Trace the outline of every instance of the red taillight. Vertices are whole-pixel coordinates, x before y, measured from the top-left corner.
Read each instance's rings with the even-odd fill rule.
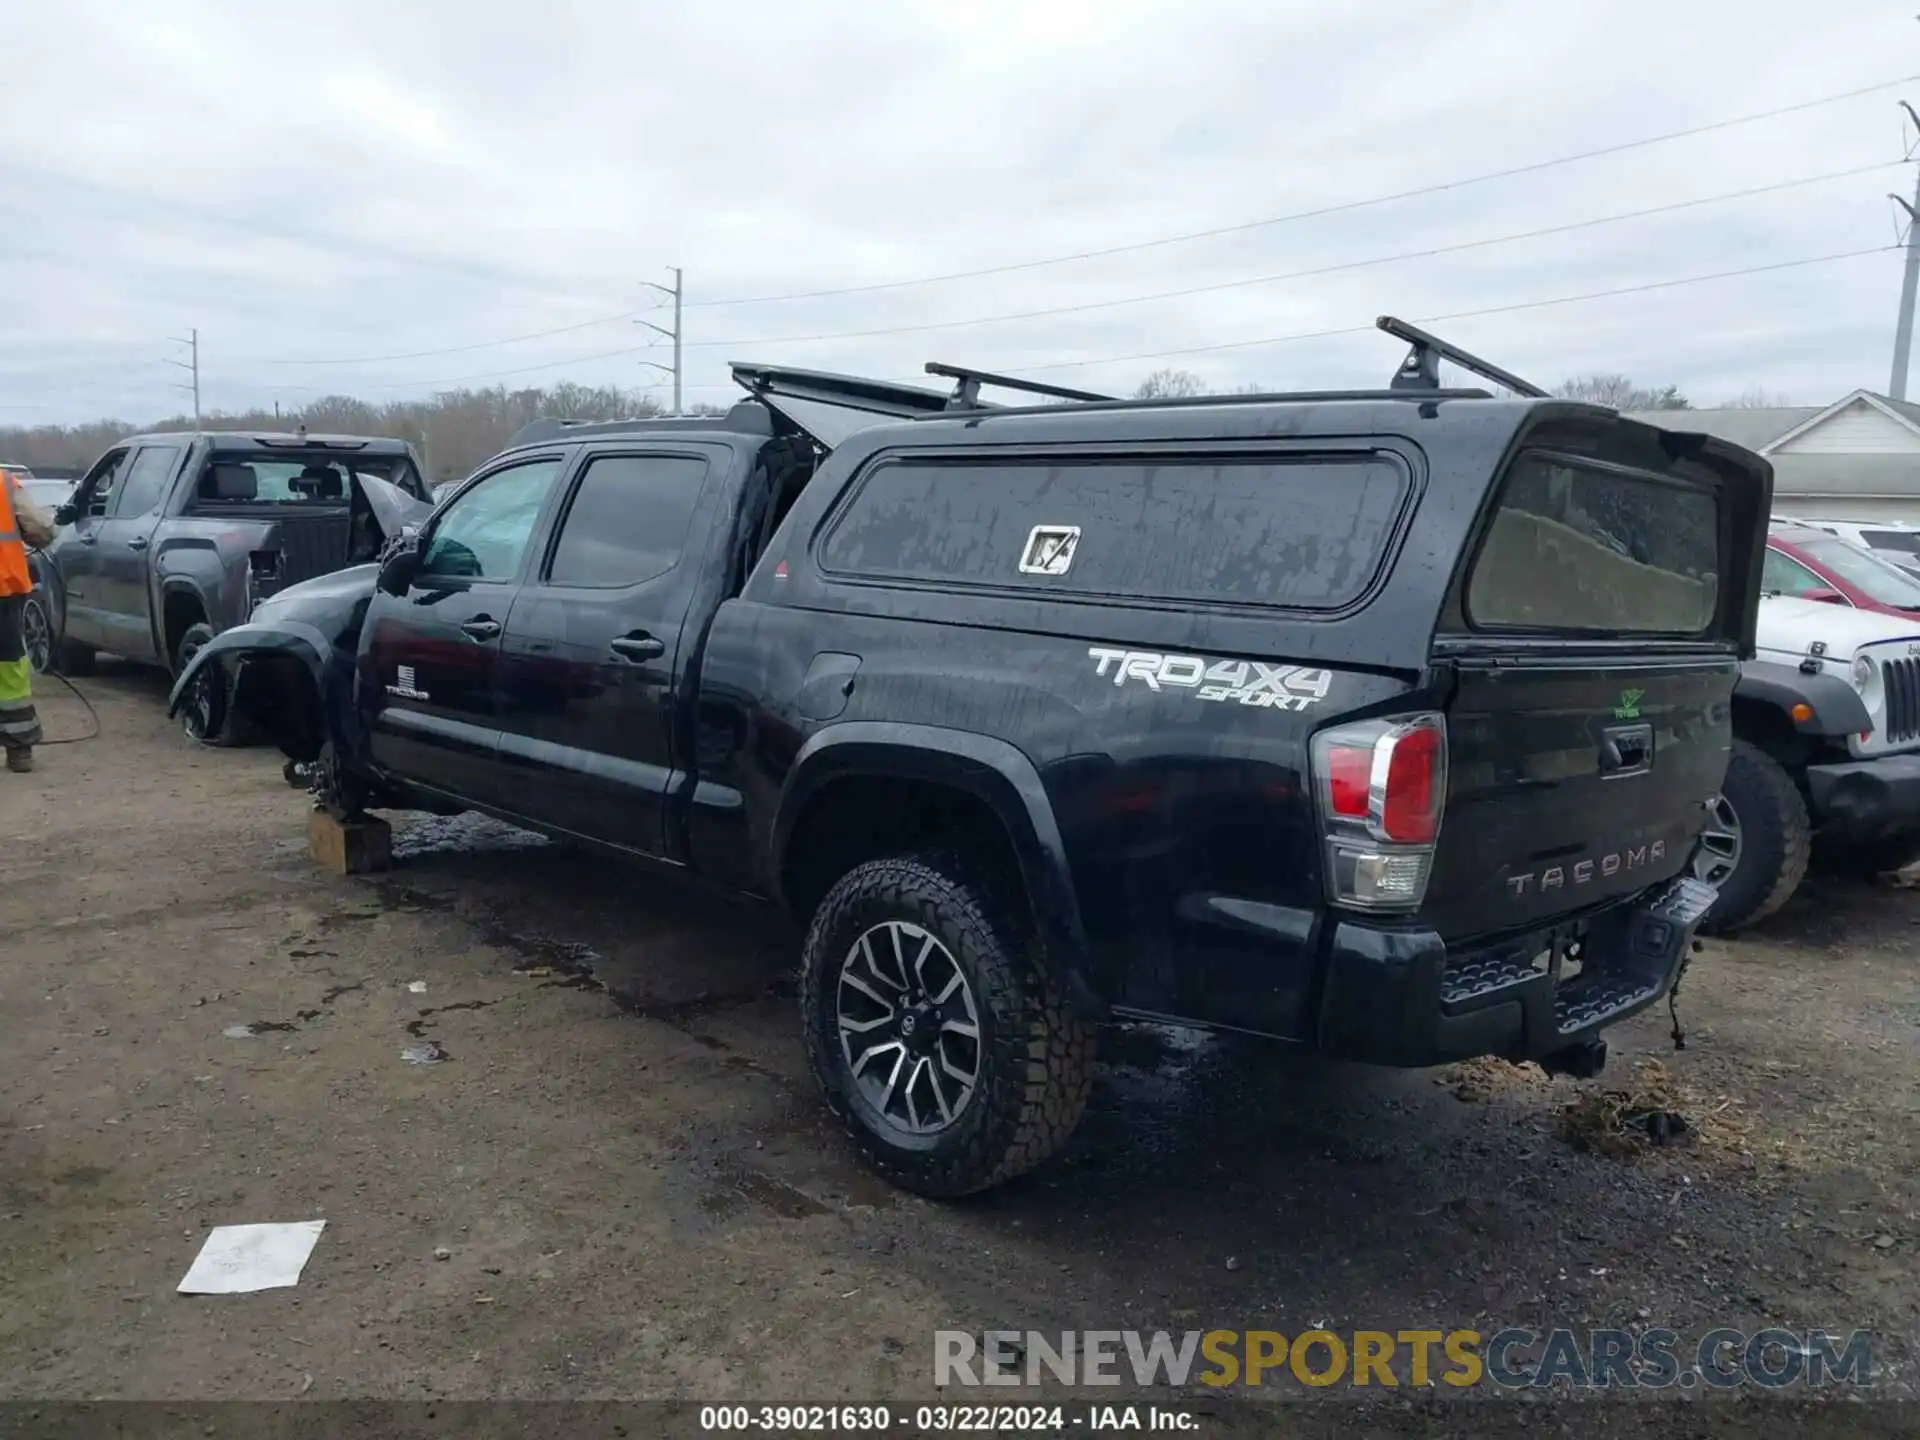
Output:
[[[1361,747],[1335,743],[1327,747],[1324,753],[1327,793],[1330,811],[1337,816],[1363,820],[1369,815],[1373,749],[1371,745]]]
[[[1438,786],[1443,756],[1443,734],[1436,728],[1421,726],[1386,742],[1392,746],[1380,827],[1388,838],[1400,843],[1430,843],[1436,837],[1442,798]]]
[[[1445,721],[1438,713],[1425,713],[1342,724],[1314,735],[1311,746],[1312,765],[1326,840],[1326,877],[1331,898],[1339,904],[1372,911],[1415,911],[1423,900],[1445,802],[1447,783]]]

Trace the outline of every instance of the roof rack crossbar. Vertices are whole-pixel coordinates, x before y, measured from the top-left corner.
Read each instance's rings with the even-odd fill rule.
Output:
[[[948,402],[948,409],[980,409],[979,389],[983,384],[1058,399],[1083,402],[1105,402],[1119,398],[937,362],[927,362],[925,373],[955,380],[955,388]]]
[[[1548,392],[1493,364],[1392,316],[1380,316],[1375,323],[1378,329],[1407,343],[1412,347],[1390,382],[1391,388],[1398,390],[1439,390],[1439,361],[1444,360],[1523,396],[1546,399]]]

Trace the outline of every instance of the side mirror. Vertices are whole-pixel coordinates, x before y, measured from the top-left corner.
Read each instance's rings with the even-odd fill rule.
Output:
[[[60,504],[53,512],[54,523],[58,526],[64,526],[71,525],[78,517],[78,512],[76,508],[71,502]]]
[[[1850,603],[1841,592],[1830,588],[1815,588],[1800,592],[1798,598],[1823,603],[1845,605]]]
[[[379,591],[400,598],[407,593],[419,571],[422,558],[416,536],[406,535],[381,562],[377,583]]]

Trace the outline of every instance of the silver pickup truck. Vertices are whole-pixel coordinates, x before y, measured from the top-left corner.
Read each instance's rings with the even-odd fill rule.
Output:
[[[258,601],[292,584],[375,559],[387,536],[426,514],[432,503],[414,450],[404,442],[379,437],[241,432],[143,434],[120,442],[88,471],[55,516],[62,526],[52,546],[31,556],[51,664],[68,673],[85,673],[98,652],[167,667],[177,675],[208,639],[246,620]],[[187,734],[211,744],[233,741],[223,674],[210,677],[181,713]]]

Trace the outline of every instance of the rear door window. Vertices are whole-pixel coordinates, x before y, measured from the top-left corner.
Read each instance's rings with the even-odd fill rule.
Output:
[[[1265,605],[1316,610],[1342,609],[1363,597],[1377,576],[1410,494],[1410,475],[1396,457],[1377,452],[1248,457],[890,460],[869,471],[824,541],[820,562],[828,574],[999,589],[1207,604]]]
[[[1466,591],[1466,614],[1473,627],[1609,634],[1703,635],[1714,624],[1719,606],[1721,531],[1718,497],[1715,491],[1649,473],[1603,467],[1556,455],[1522,454],[1506,478],[1492,523],[1475,560]]]
[[[550,584],[609,589],[636,584],[665,574],[678,564],[707,470],[707,460],[696,456],[608,456],[595,457],[588,465],[569,504],[549,569]]]

